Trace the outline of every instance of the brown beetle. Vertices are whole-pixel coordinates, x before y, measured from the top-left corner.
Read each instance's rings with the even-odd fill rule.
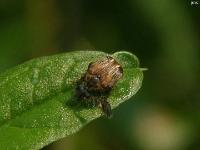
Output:
[[[86,72],[83,76],[77,83],[76,89],[76,93],[77,99],[88,106],[98,106],[100,103],[104,113],[107,117],[111,117],[112,116],[111,107],[107,99],[112,88],[116,83],[122,76],[123,72],[123,70],[120,64],[113,58],[109,56],[106,57],[106,58],[90,63]]]

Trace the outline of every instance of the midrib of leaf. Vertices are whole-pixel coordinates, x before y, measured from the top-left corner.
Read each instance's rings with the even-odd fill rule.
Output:
[[[31,69],[35,68],[33,69],[39,69],[40,71],[52,63],[51,61],[49,62],[48,63],[49,60],[46,61],[48,62],[43,65],[41,66],[34,66],[38,64],[36,64],[30,67],[25,67],[24,68],[25,64],[31,63],[35,63],[34,62],[39,60],[40,59],[44,59],[44,60],[48,57],[44,57],[42,58],[41,58],[29,61],[27,63],[23,64],[20,66],[16,67],[16,70],[21,72],[18,73],[13,75],[12,75],[2,81],[1,80],[0,86],[4,86],[2,85],[5,84],[17,76],[23,75],[22,74],[30,71],[30,72],[34,71]],[[34,108],[35,107],[36,107],[41,104],[46,103],[44,102],[51,99],[48,97],[52,97],[51,98],[57,95],[59,95],[60,92],[62,92],[62,88],[61,91],[57,91],[57,93],[50,95],[44,99],[44,100],[39,103],[35,102],[30,109],[26,109],[26,110],[22,112],[17,114],[19,117],[19,115],[24,113],[29,110]],[[70,55],[71,59],[74,60],[75,63],[68,64],[69,66],[68,70],[71,70],[72,68],[76,68],[77,65],[79,65],[79,59],[76,59],[74,56],[73,58],[73,53],[71,53],[72,55]],[[63,90],[71,87],[72,89],[73,85],[67,84],[66,84],[63,86],[65,86]],[[31,95],[34,95],[34,90],[37,85],[32,84],[33,94]],[[64,76],[64,79],[62,80],[66,80],[66,78],[69,78],[69,76],[67,76],[67,71]],[[35,96],[32,96],[32,100],[33,102],[37,100],[33,98]],[[49,56],[49,58],[51,57],[53,58],[57,56]],[[9,74],[10,72],[9,70],[8,73],[6,72],[5,74]],[[30,76],[30,81],[32,80]],[[76,80],[75,78],[74,82],[74,84]],[[12,118],[11,119],[12,119],[16,118],[14,117]],[[63,84],[66,82],[64,81],[63,83]],[[102,54],[106,55],[103,53],[102,53]],[[78,76],[77,79],[79,78]],[[10,119],[6,119],[9,120],[10,120]],[[10,105],[9,107],[11,107]]]

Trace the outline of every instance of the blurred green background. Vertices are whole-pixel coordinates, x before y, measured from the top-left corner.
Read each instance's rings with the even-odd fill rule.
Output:
[[[108,1],[104,0],[99,1],[81,0],[50,0],[46,1],[38,0],[23,0],[19,1],[9,0],[0,0],[0,70],[1,72],[23,62],[36,57],[75,50],[86,50],[88,49],[104,51],[110,53],[121,50],[131,51],[138,56],[141,63],[141,67],[146,67],[150,69],[144,72],[145,76],[142,89],[130,100],[114,110],[114,117],[109,120],[103,117],[92,122],[75,135],[69,137],[56,142],[44,148],[44,150],[62,150],[66,149],[73,150],[136,150],[195,150],[200,149],[200,88],[199,88],[200,76],[200,4],[191,6],[191,1],[176,0],[134,0],[112,0]]]

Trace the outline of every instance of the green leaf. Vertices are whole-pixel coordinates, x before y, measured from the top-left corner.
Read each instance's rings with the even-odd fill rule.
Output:
[[[75,83],[85,72],[89,63],[103,57],[107,56],[108,54],[102,52],[92,51],[76,51],[78,52],[73,52],[39,58],[31,60],[27,62],[0,74],[0,149],[39,149],[52,142],[59,139],[72,134],[80,130],[85,125],[91,121],[103,115],[102,114],[101,108],[85,108],[82,106],[71,106],[67,105],[67,102],[72,101],[74,96]],[[122,52],[118,52],[111,55],[113,57],[122,65],[124,72],[123,76],[116,85],[112,91],[108,99],[111,104],[112,109],[117,107],[117,106],[131,97],[138,91],[142,84],[143,74],[139,66],[139,62],[135,55],[128,52]]]

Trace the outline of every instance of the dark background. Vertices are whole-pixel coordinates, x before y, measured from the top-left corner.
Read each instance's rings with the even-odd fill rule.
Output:
[[[23,0],[19,1],[9,0],[0,0],[0,71],[3,71],[32,58],[75,50],[86,50],[88,49],[104,51],[110,53],[121,50],[131,51],[138,56],[141,63],[141,67],[146,67],[150,70],[144,72],[144,79],[143,86],[136,96],[131,99],[114,110],[114,117],[109,120],[102,117],[91,123],[76,134],[56,142],[43,149],[48,150],[60,150],[64,149],[75,150],[127,150],[131,149],[138,150],[195,150],[200,149],[200,88],[199,88],[200,76],[200,0],[198,5],[191,5],[191,1],[177,0],[109,0],[50,0],[46,1],[38,0]]]

